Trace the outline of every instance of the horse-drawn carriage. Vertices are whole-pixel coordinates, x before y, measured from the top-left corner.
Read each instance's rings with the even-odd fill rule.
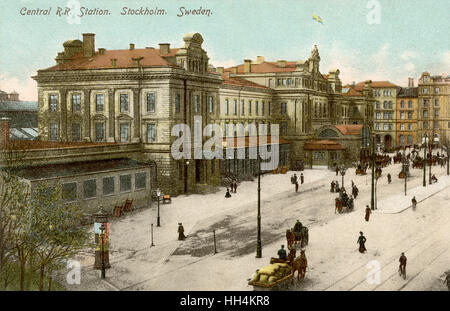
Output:
[[[289,250],[293,249],[297,246],[297,242],[300,242],[300,247],[302,248],[308,245],[309,239],[308,227],[303,226],[298,230],[293,230],[296,228],[286,230],[286,232],[287,246]]]
[[[366,175],[367,173],[365,167],[363,167],[360,165],[359,164],[355,171],[355,174],[358,175]]]
[[[412,168],[414,168],[423,169],[424,161],[424,160],[420,158],[417,158],[413,160],[412,164]]]
[[[400,153],[397,153],[393,158],[393,160],[394,164],[401,163],[403,157],[402,156]]]
[[[270,265],[264,267],[264,268],[256,270],[256,272],[248,283],[248,284],[253,286],[254,290],[260,291],[261,290],[274,290],[279,289],[284,285],[290,285],[286,281],[291,278],[291,285],[294,281],[295,272],[297,271],[297,279],[299,280],[304,278],[306,274],[307,262],[305,251],[301,250],[300,256],[296,258],[296,250],[292,248],[287,259],[271,258]]]
[[[353,200],[351,199],[343,199],[338,197],[338,198],[335,199],[335,212],[341,213],[345,211],[346,212],[350,212],[353,210],[354,206]]]

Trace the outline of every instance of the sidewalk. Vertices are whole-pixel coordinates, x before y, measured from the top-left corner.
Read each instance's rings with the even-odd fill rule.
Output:
[[[426,180],[427,184],[425,188],[423,185],[415,187],[411,189],[407,189],[407,196],[404,195],[404,192],[384,198],[378,201],[377,205],[378,207],[376,211],[377,213],[395,214],[400,213],[411,207],[412,207],[411,202],[412,198],[415,196],[418,203],[418,208],[420,208],[420,203],[425,200],[450,186],[450,176],[439,176],[438,182],[431,185],[428,184],[428,175]]]

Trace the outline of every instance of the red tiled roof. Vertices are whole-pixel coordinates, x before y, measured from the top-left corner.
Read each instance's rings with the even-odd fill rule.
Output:
[[[224,84],[234,85],[258,88],[271,89],[267,87],[241,78],[235,77],[230,77],[228,73],[225,73],[221,75],[224,80]]]
[[[393,87],[397,87],[398,86],[388,81],[372,81],[369,85],[373,88],[379,88],[383,87],[385,88],[389,87],[389,88]],[[357,90],[361,90],[364,88],[365,84],[365,82],[361,82],[357,84],[353,87]]]
[[[269,135],[267,136],[258,136],[260,137],[251,136],[256,138],[256,146],[259,146],[259,139],[264,140],[265,138],[266,142],[264,145],[268,145],[271,144],[271,136]],[[245,147],[254,146],[249,144],[250,140],[250,136],[245,136],[245,141],[244,139],[245,145]],[[290,142],[284,139],[279,138],[278,141],[278,143],[279,145],[284,144],[289,144]],[[238,139],[237,137],[231,138],[230,136],[228,139],[232,140],[233,138],[235,149],[238,143]],[[223,142],[224,142],[228,141],[226,137],[223,137]],[[223,147],[226,148],[226,146]]]
[[[344,135],[360,135],[363,125],[361,124],[354,124],[350,125],[335,125],[335,129],[336,128]]]
[[[285,72],[291,72],[295,71],[296,67],[296,62],[286,62],[286,63],[285,67],[279,67],[276,62],[264,62],[260,64],[251,64],[251,73],[264,73]],[[232,68],[236,68],[237,66],[237,73],[242,74],[244,73],[244,64],[224,69],[225,72],[231,72]]]
[[[342,95],[345,96],[363,96],[362,92],[358,91],[355,89],[354,88],[345,86],[344,88],[349,88],[348,92],[344,93],[342,91]]]
[[[305,150],[344,150],[345,148],[340,144],[336,142],[327,140],[311,140],[306,142],[303,148]]]
[[[169,54],[160,54],[160,49],[148,48],[145,49],[121,50],[105,50],[104,54],[101,54],[97,51],[93,57],[84,57],[82,52],[77,54],[69,61],[63,64],[59,64],[45,69],[46,70],[68,70],[91,69],[106,69],[113,68],[111,59],[117,59],[116,64],[116,68],[130,68],[135,67],[134,62],[132,58],[144,57],[139,63],[144,67],[162,67],[160,66],[169,67],[176,67],[177,65],[170,62],[163,57],[173,57],[179,49],[171,49]]]

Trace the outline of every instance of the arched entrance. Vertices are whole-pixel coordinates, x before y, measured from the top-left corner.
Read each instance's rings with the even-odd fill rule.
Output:
[[[388,134],[384,136],[384,148],[387,149],[391,149],[392,145],[392,136]]]

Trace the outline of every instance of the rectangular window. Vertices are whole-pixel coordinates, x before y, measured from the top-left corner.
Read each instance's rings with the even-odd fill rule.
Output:
[[[229,112],[229,100],[227,99],[225,99],[225,114],[227,114],[228,116]]]
[[[95,125],[95,138],[97,142],[100,142],[105,141],[105,124],[102,122],[96,122]]]
[[[405,108],[405,104],[403,100],[402,99],[400,106],[401,108]]]
[[[104,94],[96,94],[96,112],[103,112],[104,110]]]
[[[195,95],[194,98],[194,112],[196,113],[200,112],[200,108],[199,95]]]
[[[405,128],[404,124],[402,124],[404,123],[400,124],[400,130],[402,130],[402,132]]]
[[[439,122],[435,121],[433,123],[434,129],[438,129],[439,127]]]
[[[147,93],[147,112],[151,112],[151,113],[155,112],[155,107],[156,103],[155,102],[155,97],[156,99],[155,93]]]
[[[129,124],[120,124],[120,141],[123,142],[128,142],[129,138]]]
[[[434,101],[434,106],[439,106],[439,101],[440,100],[436,99]]]
[[[388,129],[388,124],[384,124],[383,126],[383,130],[387,131]]]
[[[175,112],[178,113],[180,112],[180,94],[176,93],[178,94],[175,94]]]
[[[59,137],[58,124],[56,123],[50,123],[50,140],[53,141],[58,141]]]
[[[388,127],[391,132],[393,129],[393,124],[391,123],[389,123]]]
[[[233,115],[237,115],[237,100],[233,100]]]
[[[128,94],[120,94],[120,112],[128,112],[129,110],[129,101]]]
[[[136,173],[135,176],[135,186],[136,190],[141,189],[145,189],[146,187],[147,173],[143,172],[141,173]]]
[[[282,104],[281,102],[281,114],[286,114],[287,112],[287,103],[283,102]]]
[[[81,127],[80,123],[72,123],[72,141],[80,141],[81,139]]]
[[[250,116],[252,113],[252,101],[250,100],[248,104],[248,112]]]
[[[261,107],[262,107],[261,111],[262,109],[262,115],[266,114],[265,113],[265,103],[263,100]]]
[[[439,110],[434,110],[434,116],[437,117],[439,116]]]
[[[49,107],[51,112],[55,112],[58,111],[58,95],[50,95],[49,98]]]
[[[411,123],[408,124],[408,129],[409,131],[413,130],[413,124]]]
[[[376,112],[376,119],[381,119],[381,113],[380,112]]]
[[[408,119],[412,119],[413,117],[413,112],[409,111],[411,112],[408,112]]]
[[[87,180],[83,182],[83,186],[84,196],[85,199],[91,198],[95,198],[96,196],[96,180],[94,179],[90,179],[92,180]]]
[[[428,112],[429,111],[425,110],[423,112],[423,118],[428,118]]]
[[[120,178],[120,192],[124,192],[131,191],[131,175],[129,174],[127,175],[121,175]]]
[[[268,115],[271,115],[271,102],[269,102],[268,105]]]
[[[380,124],[378,123],[377,122],[375,126],[376,130],[380,130]]]
[[[281,121],[281,131],[282,133],[286,133],[287,131],[287,122],[283,121],[282,123]]]
[[[214,100],[213,96],[209,96],[208,99],[208,109],[209,113],[213,113],[214,111]]]
[[[259,103],[257,100],[255,103],[255,114],[258,115],[259,113]]]
[[[428,94],[428,89],[426,88],[424,88],[423,91],[424,94]]]
[[[438,94],[440,93],[440,89],[439,88],[435,88],[435,93]]]
[[[147,124],[147,141],[148,143],[152,143],[156,142],[156,124]]]
[[[241,100],[241,115],[244,115],[245,113],[245,101],[243,100]]]
[[[62,199],[67,202],[71,202],[76,201],[77,197],[77,183],[73,182],[75,183],[68,183],[62,184]]]
[[[104,178],[103,179],[103,195],[109,195],[114,194],[115,190],[114,177],[106,177]]]
[[[80,112],[81,110],[81,94],[73,94],[72,97],[72,111],[75,112]]]
[[[412,105],[412,101],[409,101],[408,104],[408,108],[413,108]]]
[[[410,135],[407,136],[407,141],[408,145],[411,145],[413,143],[412,136]]]
[[[423,106],[428,106],[428,100],[427,99],[423,99]]]
[[[423,122],[423,127],[424,129],[428,129],[428,122]]]

